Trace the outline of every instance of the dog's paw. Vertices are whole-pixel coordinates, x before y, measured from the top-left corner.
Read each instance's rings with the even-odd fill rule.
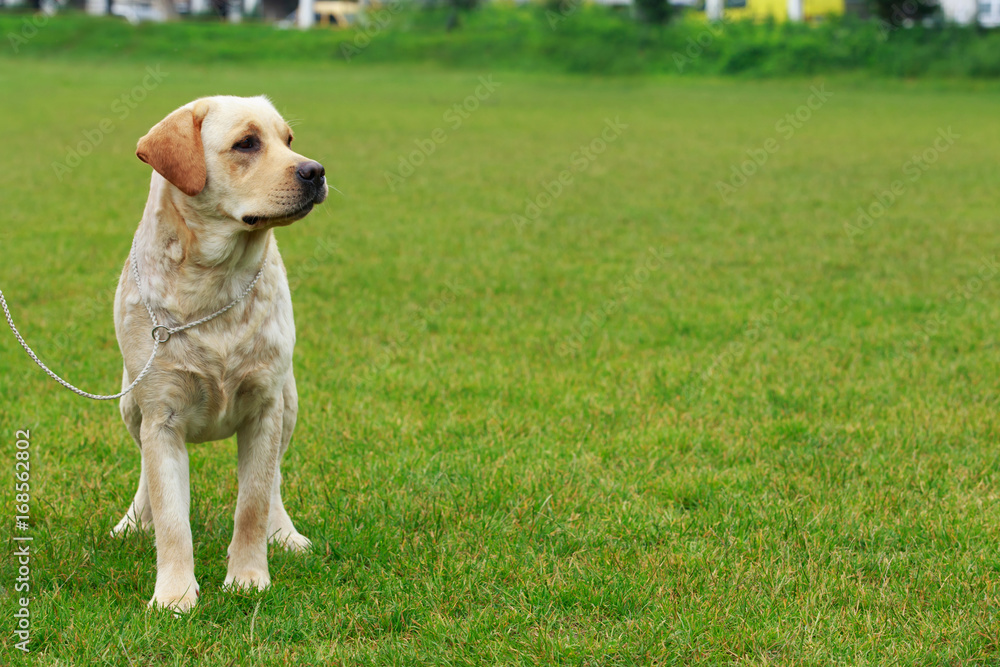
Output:
[[[277,533],[271,537],[270,542],[281,546],[290,551],[298,553],[304,552],[310,549],[312,544],[309,539],[297,532],[289,534],[283,534]]]
[[[193,581],[182,589],[177,586],[163,586],[162,588],[158,585],[153,597],[148,603],[148,607],[152,609],[156,608],[167,609],[177,614],[188,613],[198,602],[199,590],[197,582]]]
[[[250,589],[263,590],[270,586],[270,579],[269,574],[266,570],[262,570],[249,568],[241,571],[235,571],[231,569],[226,578],[224,584],[224,588],[229,589]]]

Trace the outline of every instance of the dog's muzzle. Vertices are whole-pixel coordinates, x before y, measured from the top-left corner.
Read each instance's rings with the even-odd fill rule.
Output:
[[[325,201],[327,194],[324,166],[316,161],[308,160],[297,164],[295,174],[296,178],[302,187],[302,204],[300,208],[294,211],[277,216],[243,215],[242,221],[253,226],[263,221],[289,218],[298,219],[309,213],[314,205]]]

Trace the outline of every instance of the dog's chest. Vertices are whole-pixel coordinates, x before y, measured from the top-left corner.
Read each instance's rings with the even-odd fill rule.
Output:
[[[236,309],[228,326],[214,327],[192,332],[184,341],[185,374],[189,379],[191,418],[189,432],[192,439],[202,441],[222,439],[234,433],[245,420],[259,414],[264,406],[281,398],[283,388],[290,373],[295,334],[289,305],[288,312],[243,313]]]

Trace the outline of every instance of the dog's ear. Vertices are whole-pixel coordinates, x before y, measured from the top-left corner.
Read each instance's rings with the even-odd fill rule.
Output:
[[[138,141],[136,153],[139,158],[187,195],[194,196],[203,190],[208,179],[201,134],[202,123],[208,112],[208,102],[200,101],[193,105],[183,107],[173,112],[157,124]]]

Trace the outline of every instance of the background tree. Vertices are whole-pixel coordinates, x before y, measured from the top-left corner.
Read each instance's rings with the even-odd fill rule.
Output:
[[[640,21],[653,25],[664,25],[670,21],[674,12],[674,7],[670,4],[669,0],[634,0],[636,15]]]
[[[940,7],[935,0],[867,0],[871,12],[874,16],[895,28],[902,27],[909,21],[919,23],[928,18],[936,16],[940,12]]]
[[[446,25],[446,27],[449,32],[460,25],[460,18],[461,14],[470,11],[478,6],[478,0],[446,0],[445,5],[450,9]]]

